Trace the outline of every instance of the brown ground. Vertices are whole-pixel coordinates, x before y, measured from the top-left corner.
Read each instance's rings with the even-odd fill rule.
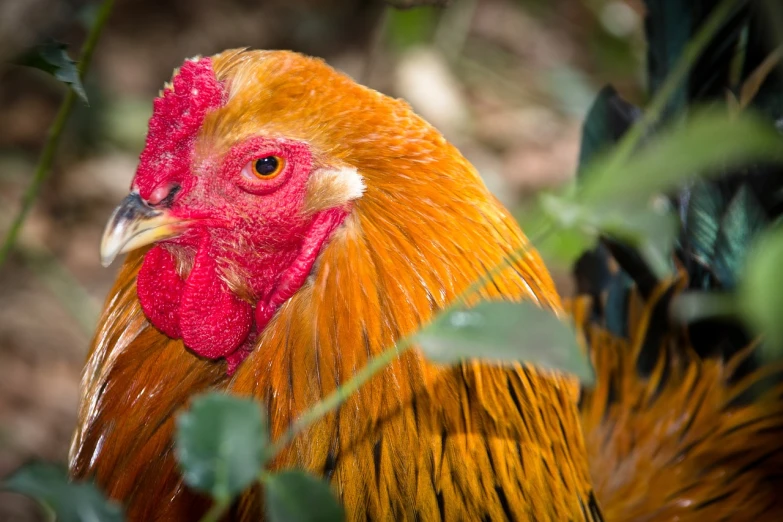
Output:
[[[152,97],[183,58],[233,47],[288,48],[325,57],[329,62],[382,91],[405,98],[456,143],[477,166],[491,188],[508,204],[514,204],[521,194],[568,179],[573,172],[578,151],[581,117],[596,87],[609,80],[630,90],[634,58],[626,37],[613,36],[605,27],[622,30],[623,2],[592,2],[599,7],[587,12],[579,1],[454,0],[439,24],[434,47],[403,51],[391,44],[374,47],[368,42],[377,41],[381,0],[275,1],[119,0],[98,48],[89,82],[90,108],[80,107],[70,125],[55,168],[24,229],[18,251],[0,271],[0,478],[32,456],[64,462],[75,419],[79,376],[96,317],[117,268],[101,269],[98,260],[98,242],[105,220],[126,191],[143,139]],[[0,69],[0,237],[4,236],[34,169],[34,163],[64,90],[57,82],[37,72],[9,66]],[[84,2],[46,0],[0,3],[0,57],[4,62],[43,35],[78,44],[84,35],[71,17]],[[0,520],[38,520],[37,509],[17,495],[0,494]],[[619,28],[599,22],[612,14],[620,17]],[[404,34],[391,23],[384,34]],[[640,21],[630,16],[630,27],[635,31]],[[559,281],[566,287],[569,279],[560,274]]]

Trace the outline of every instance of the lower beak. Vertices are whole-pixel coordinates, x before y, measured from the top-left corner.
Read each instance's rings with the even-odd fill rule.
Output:
[[[107,224],[102,237],[100,252],[102,265],[107,268],[118,255],[122,254],[152,243],[179,235],[185,228],[188,220],[173,217],[168,211],[155,209],[146,204],[137,193],[130,193],[113,212]]]

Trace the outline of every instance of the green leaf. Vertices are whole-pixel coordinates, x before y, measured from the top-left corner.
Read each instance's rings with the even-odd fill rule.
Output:
[[[120,522],[124,519],[121,507],[117,504],[106,499],[93,483],[81,482],[70,482],[65,467],[41,462],[31,462],[18,470],[2,482],[2,489],[24,494],[37,500],[45,507],[54,512],[58,522],[81,522],[85,521],[108,522]]]
[[[558,197],[551,194],[544,194],[540,197],[542,212],[562,229],[543,245],[560,244],[565,245],[559,252],[565,260],[574,260],[588,248],[594,245],[599,234],[621,241],[634,247],[658,276],[662,277],[670,272],[670,256],[678,229],[678,219],[666,208],[658,209],[620,199],[600,205],[589,205],[581,203],[576,197]]]
[[[649,267],[658,278],[663,278],[672,272],[671,256],[677,234],[679,230],[679,224],[677,216],[670,212],[637,207],[599,215],[598,228],[608,237],[619,240],[624,243],[633,246]]]
[[[744,269],[744,276],[739,285],[740,310],[747,323],[766,337],[761,349],[762,357],[768,360],[777,360],[783,358],[783,277],[783,230],[777,229],[766,233],[753,245]]]
[[[269,475],[265,478],[265,505],[267,514],[271,522],[338,522],[344,520],[345,515],[342,507],[334,496],[329,486],[326,482],[304,472],[291,470]]]
[[[661,134],[628,161],[620,164],[612,160],[611,154],[589,167],[585,174],[580,199],[585,205],[596,206],[613,201],[640,202],[657,193],[669,191],[684,184],[697,176],[722,174],[725,168],[749,161],[781,160],[783,156],[783,139],[770,123],[748,113],[732,120],[725,114],[712,111],[703,111],[692,114],[687,121]]]
[[[210,393],[194,399],[191,409],[178,417],[175,452],[183,472],[185,483],[198,490],[211,494],[216,500],[224,501],[238,494],[251,484],[258,475],[265,460],[265,450],[268,445],[268,429],[259,404],[252,400],[214,393]]]
[[[69,85],[78,96],[86,103],[89,103],[80,78],[80,74],[76,63],[68,55],[66,51],[67,46],[59,42],[51,41],[43,44],[16,60],[16,64],[32,67],[41,70],[50,74],[60,81]]]
[[[524,362],[537,366],[574,374],[587,384],[593,382],[594,376],[589,362],[578,344],[573,330],[567,323],[548,311],[540,308],[531,302],[520,303],[494,301],[481,303],[470,309],[455,309],[440,315],[436,320],[416,335],[416,340],[426,356],[433,361],[444,363],[453,363],[466,359],[477,358],[501,362]]]

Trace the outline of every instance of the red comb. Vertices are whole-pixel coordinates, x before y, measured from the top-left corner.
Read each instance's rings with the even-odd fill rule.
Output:
[[[173,183],[186,184],[194,140],[208,112],[222,106],[225,102],[226,93],[214,74],[211,58],[202,58],[196,61],[187,60],[173,79],[173,85],[165,89],[162,96],[155,99],[145,147],[140,156],[140,161],[133,184],[143,198],[149,198],[153,190],[165,183]]]

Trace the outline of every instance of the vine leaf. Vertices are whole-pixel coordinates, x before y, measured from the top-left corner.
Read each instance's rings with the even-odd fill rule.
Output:
[[[54,41],[47,41],[21,56],[14,62],[20,65],[27,66],[41,70],[53,76],[58,80],[68,85],[87,104],[88,99],[80,78],[80,73],[76,62],[69,57],[66,44]]]
[[[257,478],[264,462],[268,439],[267,423],[259,404],[253,400],[215,393],[209,393],[194,399],[190,410],[177,417],[177,429],[175,437],[175,453],[182,469],[185,482],[192,488],[208,493],[217,501],[227,502],[246,488]]]
[[[87,520],[106,522],[122,522],[124,519],[121,507],[117,504],[106,499],[94,484],[87,482],[70,482],[67,471],[63,466],[47,463],[33,461],[20,468],[0,484],[0,488],[28,496],[36,500],[55,515],[58,522],[81,522]]]
[[[594,379],[592,367],[577,341],[573,328],[566,322],[547,310],[542,309],[532,302],[485,301],[472,308],[457,308],[440,315],[437,319],[417,334],[416,339],[425,355],[432,361],[444,363],[454,363],[467,359],[482,359],[486,361],[503,363],[524,362],[540,367],[575,374],[584,384],[591,384]]]

